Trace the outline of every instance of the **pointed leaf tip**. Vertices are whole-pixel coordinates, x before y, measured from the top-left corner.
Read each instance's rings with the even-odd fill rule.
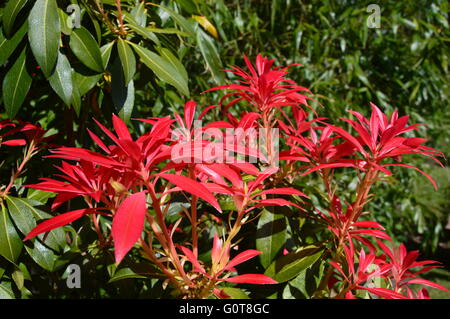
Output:
[[[140,192],[130,196],[123,201],[114,216],[112,224],[112,235],[114,242],[116,264],[119,264],[140,237],[144,226],[145,219],[145,215],[147,211],[145,192]]]

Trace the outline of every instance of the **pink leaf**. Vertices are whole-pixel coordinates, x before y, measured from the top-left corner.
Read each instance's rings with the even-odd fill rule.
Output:
[[[408,281],[408,284],[419,284],[429,286],[438,289],[448,292],[450,292],[448,289],[438,284],[428,280],[416,278]]]
[[[184,246],[178,245],[178,246],[182,251],[185,255],[188,260],[190,261],[193,266],[193,271],[203,273],[201,274],[206,274],[206,272],[202,266],[200,264],[198,260],[192,251]]]
[[[72,222],[80,218],[84,215],[89,213],[93,213],[96,211],[93,209],[79,209],[81,210],[70,211],[46,220],[35,227],[22,241],[26,241],[42,233],[44,233],[56,228],[63,226]]]
[[[132,138],[126,125],[119,117],[114,114],[113,115],[112,119],[114,128],[117,134],[120,139],[128,140],[132,140]]]
[[[391,290],[383,288],[371,288],[362,286],[358,286],[359,289],[363,289],[368,291],[383,298],[390,299],[407,299],[407,297]]]
[[[14,139],[12,140],[8,140],[1,143],[0,144],[0,145],[13,146],[19,146],[26,145],[26,141],[23,139]]]
[[[368,227],[384,229],[384,227],[378,223],[374,221],[357,221],[359,222],[354,222],[352,225],[352,227]]]
[[[225,281],[234,283],[238,283],[259,284],[277,284],[278,282],[267,276],[262,274],[246,274],[242,275],[239,275],[234,277],[222,279],[218,279],[221,281]]]
[[[298,208],[300,208],[299,206],[289,201],[283,199],[279,199],[268,199],[259,201],[257,205],[254,206],[256,207],[275,206],[294,206]]]
[[[359,229],[355,230],[352,230],[348,232],[351,234],[357,234],[373,236],[379,238],[386,239],[384,240],[392,241],[392,239],[384,232],[380,230],[370,229]]]
[[[275,189],[270,189],[262,191],[259,195],[268,194],[289,195],[297,195],[308,198],[308,196],[302,192],[299,191],[293,188],[273,188]]]
[[[230,261],[223,270],[229,270],[235,266],[244,262],[252,258],[261,254],[261,252],[256,250],[249,249],[239,254]]]
[[[145,192],[140,192],[130,196],[123,201],[114,216],[112,224],[112,236],[114,240],[115,254],[116,264],[119,264],[124,257],[140,237],[143,229],[145,219],[145,215],[147,211]]]
[[[168,181],[182,189],[184,191],[201,198],[209,203],[220,212],[221,212],[220,206],[213,194],[204,186],[200,183],[187,177],[179,175],[167,174],[158,174],[163,178],[168,180]]]
[[[196,106],[196,102],[194,101],[189,101],[185,103],[184,114],[185,122],[188,129],[190,129],[192,125],[193,120],[195,115]]]
[[[432,184],[437,191],[438,189],[437,185],[436,183],[431,176],[414,166],[405,164],[386,164],[383,166],[400,166],[408,168],[410,168],[414,169],[418,171],[426,177]]]

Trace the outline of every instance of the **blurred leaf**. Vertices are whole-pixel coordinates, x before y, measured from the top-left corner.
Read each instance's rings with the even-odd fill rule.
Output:
[[[145,2],[140,2],[139,4],[134,7],[133,8],[130,12],[131,15],[133,16],[134,20],[139,26],[144,27],[146,26],[147,18],[147,9],[145,9]]]
[[[224,73],[222,69],[223,68],[221,59],[216,47],[215,47],[213,39],[201,30],[198,30],[197,35],[197,42],[201,51],[201,52],[209,70],[212,74],[215,82],[218,84],[222,84],[224,81]]]
[[[174,11],[173,10],[161,5],[150,3],[150,4],[158,7],[167,12],[177,23],[189,36],[194,37],[195,37],[195,31],[193,27],[189,21],[188,21],[182,16]]]
[[[10,283],[4,282],[0,282],[0,299],[15,299],[15,296]]]
[[[19,290],[20,290],[23,288],[24,282],[24,275],[21,270],[17,269],[12,273],[12,278],[16,285]]]
[[[204,16],[193,15],[193,18],[210,34],[215,38],[218,39],[218,34],[216,29],[212,23]]]

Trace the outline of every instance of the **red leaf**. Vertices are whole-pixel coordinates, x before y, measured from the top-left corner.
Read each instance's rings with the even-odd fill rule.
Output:
[[[380,230],[370,229],[359,229],[355,230],[352,230],[348,232],[353,235],[354,234],[368,235],[373,236],[379,238],[386,239],[384,240],[392,241],[392,239],[384,232]]]
[[[338,133],[340,135],[345,139],[351,143],[365,156],[367,155],[366,151],[364,149],[357,139],[347,132],[341,128],[340,127],[332,126],[331,126],[334,132]]]
[[[262,274],[246,274],[242,275],[239,275],[234,277],[222,279],[218,279],[221,281],[225,281],[234,283],[238,283],[259,284],[277,284],[278,282],[267,276]]]
[[[126,125],[119,117],[114,114],[113,113],[112,119],[114,128],[117,134],[120,139],[128,140],[132,140],[132,138]]]
[[[204,186],[200,183],[187,177],[179,175],[167,174],[160,174],[158,175],[166,179],[173,184],[177,186],[184,191],[199,197],[208,202],[220,212],[221,212],[220,206],[213,194]]]
[[[392,299],[407,299],[407,297],[405,296],[388,289],[382,288],[371,288],[362,286],[358,286],[358,289],[362,289],[366,290],[383,298]]]
[[[182,251],[185,255],[188,260],[190,261],[193,266],[193,271],[198,272],[204,274],[206,274],[206,272],[203,267],[202,267],[192,251],[184,246],[178,245],[178,246]]]
[[[368,227],[384,229],[384,227],[378,223],[374,221],[357,221],[359,222],[354,222],[352,225],[352,227]]]
[[[308,170],[300,175],[301,176],[303,176],[311,173],[318,170],[328,168],[347,167],[356,167],[356,165],[352,163],[340,162],[336,162],[334,163],[320,164]]]
[[[80,218],[84,215],[89,213],[93,213],[96,211],[93,209],[79,209],[81,210],[70,211],[46,220],[35,227],[23,240],[24,241],[28,240],[42,233],[44,233],[56,228],[63,226],[72,222]]]
[[[112,236],[114,240],[115,254],[116,264],[119,264],[124,257],[140,237],[143,229],[145,219],[145,215],[147,211],[145,192],[140,192],[130,196],[123,201],[114,216],[112,224]]]
[[[418,171],[426,177],[432,184],[437,191],[438,189],[437,185],[436,183],[431,176],[414,166],[405,164],[386,164],[383,166],[400,166],[408,168],[410,168],[414,169]]]
[[[256,250],[249,249],[239,254],[230,261],[223,270],[229,270],[235,266],[244,262],[252,258],[261,254],[261,252]]]
[[[193,120],[195,115],[196,106],[196,102],[194,101],[189,101],[185,103],[184,113],[185,121],[187,128],[190,129],[192,125]]]
[[[271,189],[265,190],[258,194],[258,195],[269,194],[288,195],[297,195],[308,198],[308,196],[302,192],[299,191],[293,188],[273,188],[275,189]]]
[[[211,252],[211,258],[213,262],[218,262],[220,257],[220,255],[222,248],[222,242],[217,233],[215,233],[213,241],[213,246]]]
[[[438,284],[428,280],[422,279],[416,278],[418,279],[413,279],[408,281],[408,284],[419,284],[429,286],[438,289],[448,292],[450,292],[448,289]]]
[[[253,206],[256,207],[275,206],[294,206],[298,208],[299,208],[299,206],[289,201],[283,199],[279,199],[268,199],[259,201],[257,205]]]
[[[0,145],[15,146],[19,146],[26,145],[26,141],[23,139],[16,139],[12,140],[8,140],[1,143],[0,144]]]
[[[124,164],[118,162],[107,157],[86,149],[69,147],[62,147],[52,150],[52,152],[57,155],[51,155],[47,157],[56,157],[64,159],[81,161],[82,160],[98,164],[102,166],[108,167],[119,166],[124,166]]]
[[[233,192],[229,189],[231,188],[227,187],[217,184],[213,183],[203,183],[203,184],[210,192],[215,193],[225,194],[229,195],[233,195]]]

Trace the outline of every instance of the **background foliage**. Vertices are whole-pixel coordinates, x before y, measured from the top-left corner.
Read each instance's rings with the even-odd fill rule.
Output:
[[[119,113],[123,119],[168,115],[180,110],[187,98],[196,99],[202,106],[217,103],[216,93],[199,94],[212,85],[224,84],[228,75],[221,71],[228,65],[243,65],[242,56],[254,57],[260,52],[284,65],[295,63],[303,64],[290,73],[291,78],[312,91],[321,114],[333,118],[343,116],[348,108],[367,114],[370,100],[388,112],[397,109],[412,116],[413,121],[424,122],[421,134],[430,138],[429,146],[439,149],[448,156],[450,139],[448,132],[450,124],[448,67],[450,35],[448,21],[449,5],[447,1],[381,2],[381,29],[367,28],[367,5],[373,2],[337,1],[255,0],[187,0],[154,2],[121,1],[123,28],[114,1],[8,0],[1,7],[0,52],[0,81],[2,85],[0,103],[2,116],[40,123],[43,127],[59,134],[55,143],[85,147],[88,142],[85,127],[94,130],[92,116],[106,124],[112,112]],[[441,191],[435,192],[417,173],[399,170],[396,181],[377,188],[378,199],[371,204],[377,218],[389,231],[394,238],[438,255],[436,259],[445,261],[449,246],[450,171],[448,167],[439,168],[432,163],[420,160],[411,163],[429,172],[437,181]],[[5,260],[1,260],[0,279],[4,271],[26,279],[29,271],[50,275],[56,281],[42,291],[22,292],[23,295],[53,296],[60,295],[58,281],[65,265],[79,248],[76,242],[71,250],[59,251],[56,234],[54,250],[49,251],[45,260],[34,260],[40,267],[25,269],[33,256],[33,252],[23,253],[12,270]],[[47,198],[38,192],[14,193],[37,219],[43,218]],[[53,171],[51,161],[35,159],[31,164],[26,182],[30,183]],[[95,290],[99,295],[120,296],[134,294],[120,281],[103,291]],[[67,6],[77,3],[81,9],[81,28],[70,28]],[[2,152],[6,163],[1,168],[3,176],[8,176],[15,154]],[[98,281],[108,281],[110,269],[101,269]],[[96,259],[88,269],[93,272],[102,261]],[[309,187],[320,187],[312,178],[308,183]],[[82,245],[90,245],[88,230]],[[13,199],[7,204],[10,211],[13,202],[18,200]]]

